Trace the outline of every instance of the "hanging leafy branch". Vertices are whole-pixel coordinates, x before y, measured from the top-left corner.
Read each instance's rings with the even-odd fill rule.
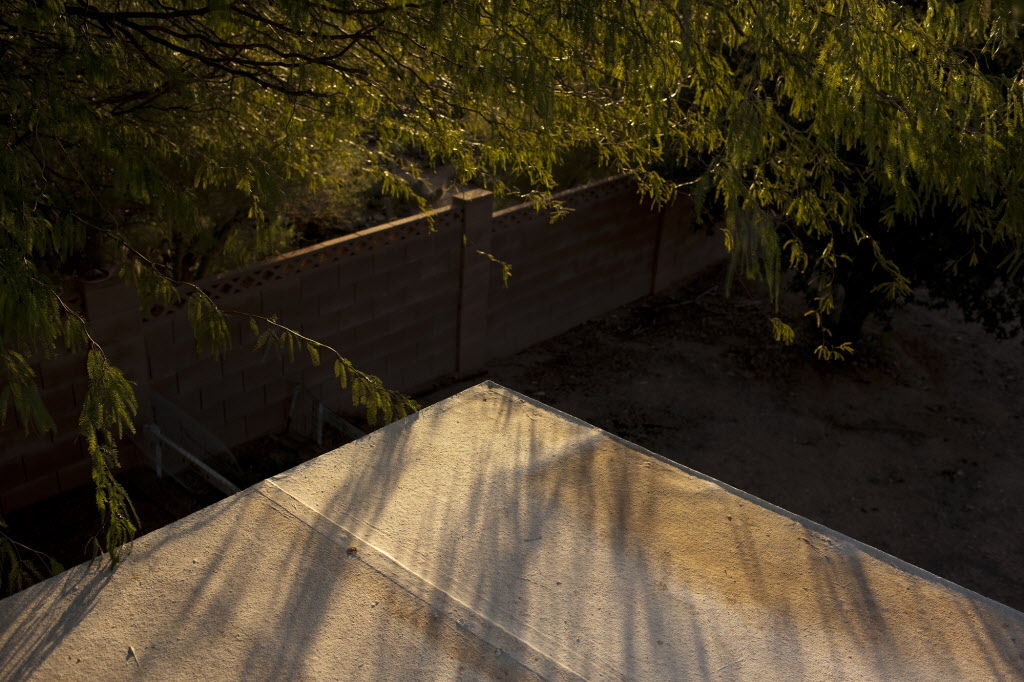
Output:
[[[321,352],[332,356],[332,371],[341,388],[350,390],[353,406],[366,408],[367,419],[371,424],[388,423],[419,410],[419,405],[406,395],[386,388],[380,378],[358,369],[335,348],[315,340],[279,323],[276,318],[238,311],[224,311],[228,314],[248,318],[252,335],[256,338],[255,348],[266,350],[275,349],[294,361],[296,351],[303,351],[308,354],[310,362],[315,366],[321,366]]]
[[[79,419],[79,427],[92,461],[92,477],[96,492],[96,502],[101,518],[101,535],[93,539],[91,544],[96,552],[106,551],[111,565],[118,563],[123,557],[128,542],[133,539],[139,524],[139,520],[124,488],[114,477],[114,471],[119,468],[118,443],[124,436],[135,431],[134,421],[138,406],[134,390],[121,371],[111,364],[100,347],[95,346],[88,352],[86,365],[88,385]]]
[[[86,360],[87,389],[79,416],[78,427],[92,461],[92,477],[96,490],[96,502],[100,517],[100,531],[90,542],[96,552],[107,551],[111,565],[122,559],[125,544],[133,538],[138,527],[138,519],[124,489],[113,475],[118,466],[117,442],[134,430],[134,421],[138,406],[134,390],[121,371],[110,363],[102,348],[89,332],[86,320],[63,301],[60,295],[41,280],[30,263],[7,260],[0,263],[23,274],[20,293],[31,300],[35,307],[23,308],[25,301],[0,296],[0,307],[5,319],[17,319],[21,314],[24,326],[36,324],[36,353],[52,352],[59,340],[68,348],[89,347]],[[34,373],[26,358],[16,351],[2,348],[5,384],[0,389],[0,423],[5,422],[12,408],[28,433],[33,426],[40,431],[54,430],[53,422],[45,408]],[[52,559],[17,542],[0,529],[0,590],[10,591],[39,576],[41,559],[49,569],[56,570],[60,565]],[[55,317],[37,316],[40,309],[50,313]],[[1,267],[0,275],[11,273]],[[7,527],[0,518],[0,528]]]
[[[0,516],[0,593],[5,594],[12,593],[64,570],[63,565],[48,555],[10,538],[6,533],[7,523]]]
[[[313,366],[320,366],[322,350],[334,357],[334,373],[343,389],[350,389],[353,406],[366,408],[368,422],[373,425],[390,423],[396,418],[402,418],[419,409],[415,401],[400,392],[385,388],[380,378],[357,368],[335,348],[307,336],[279,322],[277,318],[244,311],[223,309],[196,283],[177,280],[164,273],[163,269],[126,243],[122,243],[132,256],[130,276],[140,289],[149,293],[165,304],[177,300],[183,290],[188,292],[186,305],[190,324],[196,341],[197,352],[209,352],[215,356],[221,356],[231,348],[231,337],[226,317],[230,316],[247,319],[256,350],[275,350],[294,362],[297,350],[305,350]]]
[[[71,347],[89,348],[90,384],[86,425],[108,552],[127,532],[133,517],[111,475],[115,434],[128,432],[128,389],[88,336],[88,321],[61,295],[79,276],[97,269],[122,273],[149,300],[172,295],[181,282],[195,282],[224,263],[231,243],[284,244],[278,217],[295,194],[343,188],[346,173],[378,181],[385,191],[410,197],[419,168],[451,164],[458,184],[472,182],[549,207],[559,160],[588,149],[603,172],[631,174],[650,201],[663,202],[687,190],[701,212],[723,218],[732,255],[731,276],[759,278],[777,305],[785,271],[800,271],[806,279],[820,357],[842,357],[853,347],[835,317],[853,304],[856,286],[896,300],[952,262],[960,272],[979,262],[1000,275],[977,282],[1019,292],[1024,242],[1024,50],[1021,9],[1017,0],[931,0],[901,3],[884,0],[717,0],[705,2],[574,0],[511,3],[473,0],[426,3],[379,0],[236,0],[169,5],[158,0],[14,0],[0,5],[0,369],[0,405],[29,429],[49,428],[31,364]],[[263,345],[331,356],[337,378],[352,387],[356,401],[379,416],[401,413],[401,399],[387,395],[377,378],[353,372],[336,352],[281,327],[271,318],[255,319]],[[187,306],[200,347],[215,351],[228,343],[223,311],[194,289]],[[766,329],[782,342],[795,340],[794,323],[773,310]],[[921,243],[921,223],[948,213],[940,233]]]

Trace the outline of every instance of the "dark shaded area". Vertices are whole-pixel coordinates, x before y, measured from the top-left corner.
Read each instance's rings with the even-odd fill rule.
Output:
[[[51,556],[67,568],[91,558],[87,546],[97,529],[95,493],[91,486],[84,486],[12,513],[7,518],[11,537],[27,546]],[[134,505],[141,523],[138,535],[143,535],[184,517],[223,498],[223,494],[205,483],[197,476],[186,476],[186,482],[192,487],[188,490],[170,477],[158,478],[151,468],[142,467],[120,472],[118,476]],[[240,476],[235,472],[231,480],[243,489],[308,460],[329,449],[339,446],[348,440],[329,426],[324,429],[324,446],[318,446],[310,440],[288,436],[272,435],[235,447],[234,453],[241,469]]]

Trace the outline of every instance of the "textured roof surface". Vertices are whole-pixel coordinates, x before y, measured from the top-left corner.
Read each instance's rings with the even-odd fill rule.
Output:
[[[0,678],[295,679],[983,679],[1024,677],[1024,615],[683,467],[495,384],[482,384],[139,539],[130,558],[112,574],[81,566],[0,602]]]

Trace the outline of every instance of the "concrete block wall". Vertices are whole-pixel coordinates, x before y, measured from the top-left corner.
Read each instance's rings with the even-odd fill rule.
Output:
[[[282,323],[335,348],[362,369],[380,376],[388,387],[410,393],[444,377],[472,373],[492,358],[510,354],[694,273],[723,255],[720,238],[692,230],[692,207],[685,198],[658,211],[642,203],[629,179],[617,177],[570,190],[558,196],[573,212],[555,223],[525,204],[494,213],[491,194],[481,191],[464,192],[449,208],[369,228],[199,283],[223,309],[276,317]],[[275,353],[253,352],[248,320],[229,317],[233,349],[220,359],[197,353],[184,303],[140,311],[135,295],[116,280],[82,285],[81,299],[98,339],[137,385],[140,400],[140,422],[149,421],[149,391],[167,398],[230,446],[283,430],[296,384],[342,414],[353,414],[348,394],[337,385],[326,354],[322,367],[312,367],[303,354],[291,362]],[[89,461],[75,432],[78,409],[85,391],[84,355],[62,355],[38,365],[46,402],[58,426],[56,434],[25,437],[14,420],[0,430],[0,511],[9,512],[89,482]],[[480,251],[512,263],[510,287],[503,286],[500,269]]]
[[[512,264],[512,280],[507,288],[502,285],[499,272],[492,270],[488,314],[488,354],[492,357],[503,356],[559,333],[651,291],[651,281],[660,215],[639,202],[632,184],[624,178],[613,178],[580,188],[560,198],[574,211],[552,224],[548,216],[517,207],[494,215],[491,243],[494,253]]]
[[[407,390],[454,371],[457,299],[459,288],[460,225],[457,211],[445,210],[432,214],[432,219],[417,217],[382,225],[313,246],[203,284],[220,307],[228,311],[241,311],[278,319],[283,324],[336,349],[362,369],[379,375],[389,387]],[[228,317],[234,348],[219,360],[195,355],[193,336],[184,310],[163,310],[144,321],[152,388],[197,419],[230,446],[284,428],[294,386],[301,385],[314,396],[341,411],[350,404],[331,373],[332,360],[325,352],[322,367],[312,367],[304,351],[297,352],[293,363],[278,353],[251,350],[254,342],[246,317]]]

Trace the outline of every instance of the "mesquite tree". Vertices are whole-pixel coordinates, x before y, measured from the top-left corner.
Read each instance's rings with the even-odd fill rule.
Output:
[[[940,205],[957,216],[949,225],[965,263],[982,251],[1013,279],[1022,261],[1024,73],[1021,68],[1021,6],[1016,0],[933,0],[902,4],[881,0],[572,0],[519,2],[470,0],[226,0],[165,3],[160,0],[13,0],[0,7],[0,121],[5,147],[0,172],[0,414],[14,413],[27,429],[50,427],[30,363],[67,347],[88,347],[88,386],[80,428],[92,454],[106,548],[112,557],[133,532],[127,501],[114,476],[117,438],[133,428],[135,402],[131,387],[89,334],[89,320],[61,294],[71,279],[97,269],[119,273],[151,301],[186,295],[198,342],[216,351],[228,343],[223,313],[191,282],[216,268],[227,244],[247,243],[258,256],[277,243],[281,202],[296,191],[331,188],[339,173],[369,174],[395,195],[406,195],[424,165],[452,164],[460,182],[478,182],[500,193],[528,184],[526,196],[544,205],[558,159],[584,149],[608,171],[632,174],[652,201],[665,201],[681,190],[723,214],[733,273],[763,279],[776,302],[783,268],[801,270],[812,290],[808,315],[817,322],[821,357],[841,357],[851,346],[830,332],[846,263],[870,276],[872,290],[896,299],[914,286],[889,244]],[[252,318],[256,337],[334,354],[340,378],[354,379],[361,404],[400,415],[411,404],[324,347],[266,318]],[[791,323],[773,315],[766,326],[782,341],[793,339]]]

